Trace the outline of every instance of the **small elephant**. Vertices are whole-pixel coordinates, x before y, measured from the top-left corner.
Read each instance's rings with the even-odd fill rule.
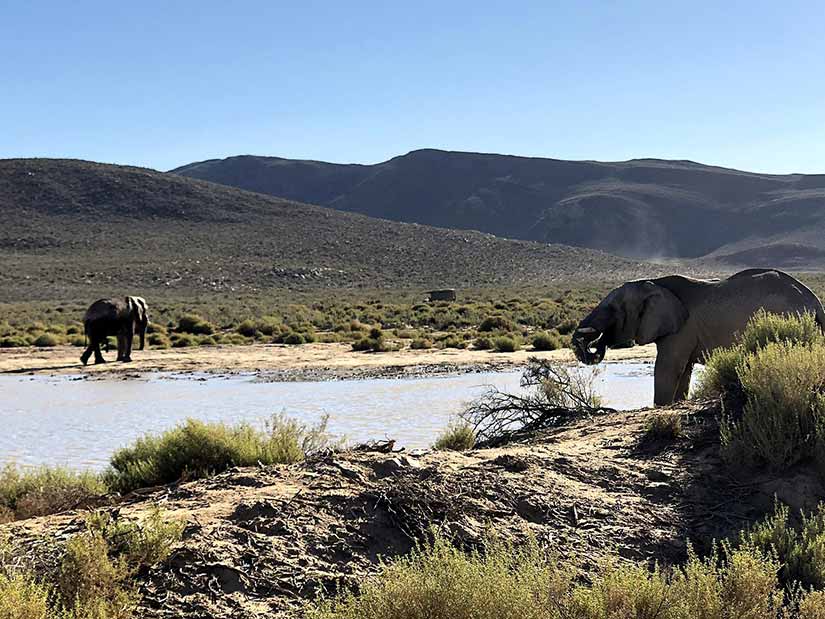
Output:
[[[676,275],[655,279],[628,282],[610,292],[589,315],[582,320],[572,337],[574,353],[580,361],[589,365],[600,363],[608,347],[634,342],[638,344],[657,343],[657,352],[654,374],[654,403],[658,406],[685,399],[688,394],[693,366],[716,348],[730,346],[755,312],[761,309],[778,314],[813,313],[821,329],[825,325],[825,313],[818,297],[806,286],[786,273],[772,269],[748,269],[735,274],[726,279],[705,281]]]
[[[140,350],[144,349],[146,332],[148,324],[148,310],[146,302],[143,298],[130,296],[123,299],[102,299],[95,302],[90,306],[85,315],[84,324],[85,334],[88,339],[88,345],[81,357],[81,362],[86,365],[90,356],[94,351],[96,365],[105,362],[100,350],[100,344],[106,342],[108,336],[113,335],[117,336],[118,361],[130,363],[133,337],[136,332],[140,338]]]

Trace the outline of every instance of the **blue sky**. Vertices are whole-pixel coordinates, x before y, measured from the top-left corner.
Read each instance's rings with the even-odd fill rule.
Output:
[[[422,147],[576,159],[621,160],[637,157],[680,158],[756,171],[825,173],[825,4],[821,0],[774,2],[587,2],[456,2],[421,0],[414,2],[210,2],[26,2],[0,0],[0,157],[70,157],[167,169],[197,160],[245,153],[371,164]]]

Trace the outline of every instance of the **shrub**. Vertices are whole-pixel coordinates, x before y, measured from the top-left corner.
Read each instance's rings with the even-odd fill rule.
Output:
[[[51,595],[51,587],[41,583],[32,575],[24,573],[14,573],[7,575],[0,573],[0,619],[57,619],[57,613],[53,613],[49,607],[49,599]]]
[[[442,450],[463,451],[472,449],[475,443],[475,435],[472,427],[468,424],[452,424],[444,433],[439,436],[434,445],[435,449]]]
[[[532,345],[535,351],[552,351],[563,347],[561,336],[556,333],[548,332],[536,334],[532,339]]]
[[[68,340],[69,344],[75,347],[85,347],[87,344],[86,338],[83,336],[73,335],[75,336],[70,336]]]
[[[419,350],[429,349],[433,347],[432,341],[426,338],[419,338],[413,340],[410,345],[410,349]]]
[[[196,338],[197,344],[200,346],[214,346],[218,343],[214,336],[204,335]]]
[[[649,440],[664,440],[669,441],[679,438],[682,434],[682,423],[681,414],[677,412],[666,412],[662,413],[656,413],[647,418],[645,433],[645,438]]]
[[[462,339],[453,334],[452,334],[440,340],[438,343],[439,348],[445,348],[464,349],[467,347],[467,343]]]
[[[240,323],[236,329],[239,334],[245,337],[255,337],[258,335],[258,331],[256,323],[254,321],[247,319]]]
[[[28,346],[28,342],[24,338],[20,336],[8,336],[0,339],[0,348],[6,348],[23,347]]]
[[[825,425],[825,345],[796,346],[786,342],[769,344],[766,348],[748,355],[738,366],[738,377],[747,400],[742,411],[725,412],[720,428],[723,455],[730,461],[758,464],[764,463],[776,469],[787,468],[800,461],[809,459],[819,452]]]
[[[170,340],[166,335],[159,333],[153,333],[147,336],[147,341],[148,345],[153,348],[164,349],[170,348],[172,344]]]
[[[507,336],[502,336],[494,339],[493,342],[494,351],[501,353],[508,353],[515,352],[519,346],[513,337]]]
[[[379,352],[384,352],[394,349],[386,342],[382,330],[378,328],[372,328],[367,336],[357,340],[351,344],[353,351],[360,351],[364,352],[368,351]]]
[[[562,619],[649,618],[686,619],[728,617],[759,619],[772,619],[780,615],[784,595],[776,579],[777,561],[752,549],[732,549],[724,545],[717,554],[703,560],[691,553],[685,565],[670,570],[611,562],[605,563],[587,583],[580,582],[573,567],[541,552],[533,541],[520,549],[494,540],[488,541],[485,552],[462,553],[436,534],[435,540],[416,549],[409,556],[384,563],[377,575],[363,583],[359,594],[350,593],[320,604],[308,615],[317,619],[426,619],[434,617],[465,619],[492,617],[499,619]],[[803,604],[813,609],[813,602],[804,600]]]
[[[302,345],[306,343],[305,339],[302,334],[293,332],[283,338],[283,343],[289,345]]]
[[[212,335],[215,331],[215,327],[210,323],[201,317],[195,314],[186,314],[178,319],[177,331],[181,333],[186,333],[196,335]]]
[[[107,487],[96,474],[85,472],[75,472],[59,467],[54,468],[44,467],[25,471],[21,471],[9,463],[0,472],[0,509],[17,519],[46,515],[74,508],[107,493]]]
[[[797,581],[804,586],[819,589],[825,588],[825,504],[821,503],[811,515],[802,514],[800,527],[794,528],[789,524],[789,508],[777,502],[774,510],[774,514],[751,528],[741,533],[739,543],[741,547],[754,549],[765,554],[774,552],[782,566],[780,574],[783,582],[789,585]]]
[[[186,333],[180,334],[174,334],[171,344],[173,348],[182,348],[196,346],[198,345],[198,340],[191,335]]]
[[[167,335],[168,332],[166,327],[161,324],[157,323],[150,322],[147,326],[147,334],[154,334]]]
[[[512,320],[502,315],[497,315],[493,316],[490,316],[484,319],[480,324],[477,330],[481,332],[504,331],[512,331],[515,326]]]
[[[54,347],[60,345],[60,339],[55,335],[51,333],[45,333],[40,335],[33,341],[33,345],[37,347]]]
[[[326,432],[326,418],[317,426],[309,428],[281,417],[272,417],[265,433],[247,424],[229,426],[219,423],[207,423],[192,419],[158,436],[148,435],[139,439],[131,446],[119,450],[111,457],[109,469],[103,474],[107,485],[114,490],[123,493],[139,488],[210,476],[232,467],[295,462],[303,458],[308,450],[314,450],[318,444],[326,444],[329,438]]]
[[[736,344],[728,348],[716,349],[705,362],[705,368],[696,390],[695,397],[718,397],[737,393],[741,386],[738,376],[739,368],[749,355],[758,352],[771,343],[785,343],[791,345],[812,345],[825,342],[814,316],[808,313],[795,316],[785,316],[773,314],[760,310],[751,318]]]
[[[493,340],[489,337],[484,336],[474,339],[473,347],[478,350],[488,350],[492,349],[494,345]]]

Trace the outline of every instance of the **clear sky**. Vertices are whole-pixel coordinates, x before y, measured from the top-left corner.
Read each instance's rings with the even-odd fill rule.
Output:
[[[622,160],[637,157],[677,158],[768,172],[825,172],[825,1],[640,1],[500,2],[432,0],[367,2],[341,1],[254,2],[221,0],[113,2],[0,0],[0,157],[70,157],[167,169],[198,160],[245,153],[371,164],[422,147],[575,159]]]

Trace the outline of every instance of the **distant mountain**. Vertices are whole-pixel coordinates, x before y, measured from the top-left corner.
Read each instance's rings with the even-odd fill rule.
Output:
[[[586,249],[502,239],[478,232],[457,231],[388,221],[295,202],[207,182],[139,168],[71,160],[21,159],[0,161],[0,302],[54,298],[75,299],[133,290],[177,299],[209,292],[240,294],[267,288],[309,289],[313,288],[467,286],[507,285],[616,280],[660,272],[654,267]]]
[[[798,268],[825,265],[825,175],[775,175],[751,173],[690,162],[647,159],[613,163],[562,160],[431,150],[415,151],[375,165],[348,165],[267,157],[241,156],[190,164],[172,171],[178,175],[206,180],[262,193],[398,221],[413,222],[447,228],[478,230],[509,238],[587,247],[635,258],[697,258],[707,256],[720,263],[753,265],[764,264]]]

